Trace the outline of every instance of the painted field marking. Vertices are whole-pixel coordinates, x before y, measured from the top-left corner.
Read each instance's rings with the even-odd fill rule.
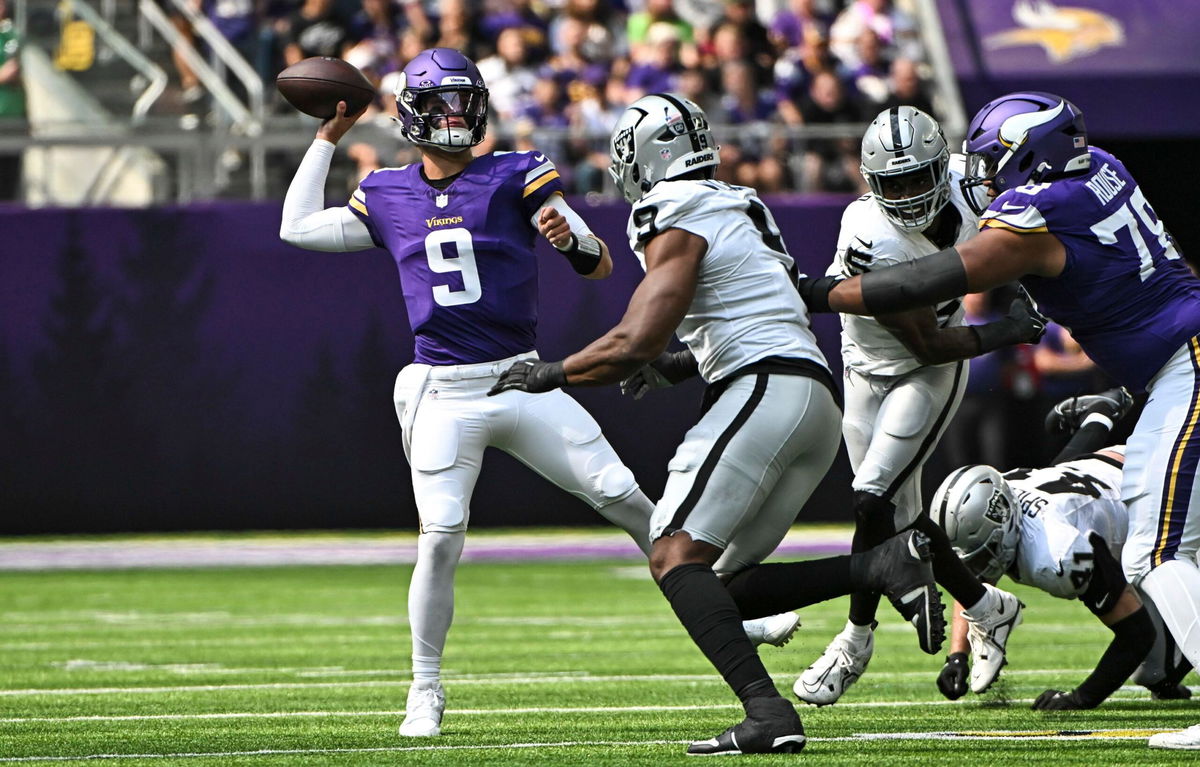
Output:
[[[639,747],[659,745],[676,745],[689,742],[676,740],[650,740],[646,741],[579,741],[496,744],[445,745],[326,749],[269,749],[238,751],[123,754],[115,753],[68,756],[38,756],[0,757],[0,763],[56,762],[73,760],[222,758],[256,756],[387,753],[423,751],[465,751],[546,748],[611,747]],[[882,733],[861,733],[840,737],[809,737],[811,742],[860,742],[870,740],[1001,740],[1007,741],[1107,739],[1114,740],[1141,740],[1158,733],[1173,730],[1155,729],[1136,730],[1120,729],[1116,730],[1076,730],[995,731]]]

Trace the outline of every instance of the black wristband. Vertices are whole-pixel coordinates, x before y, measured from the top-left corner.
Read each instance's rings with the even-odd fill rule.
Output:
[[[993,351],[997,349],[1019,343],[1023,340],[1021,330],[1011,319],[1006,317],[986,324],[970,326],[978,338],[981,354]]]
[[[589,236],[580,238],[572,232],[570,244],[565,248],[557,248],[567,259],[576,273],[586,276],[595,272],[602,259],[602,251],[599,240]]]
[[[829,303],[829,293],[844,279],[834,276],[827,276],[819,278],[811,278],[804,276],[797,279],[796,286],[810,313],[833,313]]]

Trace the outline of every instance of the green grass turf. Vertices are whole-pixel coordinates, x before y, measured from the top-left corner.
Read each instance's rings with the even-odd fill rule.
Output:
[[[82,764],[87,756],[112,755],[101,762],[125,765],[636,765],[695,764],[682,755],[684,740],[712,736],[741,717],[736,702],[687,637],[641,566],[630,562],[581,562],[565,564],[466,564],[458,574],[457,616],[445,657],[449,709],[443,738],[411,742],[395,734],[407,687],[409,659],[405,591],[411,567],[390,566],[0,573],[0,762]],[[742,757],[751,763],[892,764],[1195,764],[1197,753],[1148,750],[1144,741],[1092,736],[1062,742],[1038,737],[986,740],[873,739],[823,740],[875,733],[1178,729],[1200,721],[1200,705],[1189,702],[1151,703],[1145,690],[1126,688],[1097,711],[1047,715],[1029,711],[1028,702],[1047,686],[1070,687],[1086,676],[1111,636],[1081,605],[1015,586],[1029,611],[1010,644],[1010,663],[995,692],[953,705],[942,700],[933,683],[943,658],[920,654],[912,631],[884,606],[871,669],[839,706],[800,709],[811,741],[801,756]],[[804,625],[786,649],[764,648],[763,657],[783,693],[844,622],[846,599],[801,610]]]

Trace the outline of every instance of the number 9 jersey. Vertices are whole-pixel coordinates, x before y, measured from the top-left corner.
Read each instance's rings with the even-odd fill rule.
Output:
[[[475,158],[447,187],[438,190],[423,177],[420,163],[369,173],[352,195],[347,207],[366,225],[375,244],[387,249],[397,263],[410,324],[415,338],[415,362],[437,366],[468,364],[505,359],[532,350],[535,344],[538,274],[534,245],[538,235],[532,217],[553,193],[562,193],[562,183],[552,161],[535,152],[496,152]]]
[[[1118,562],[1128,532],[1128,512],[1121,500],[1122,465],[1108,456],[1093,454],[1041,469],[1016,469],[1003,474],[1020,507],[1020,534],[1016,558],[1009,574],[1017,582],[1035,587],[1059,598],[1074,598],[1083,594],[1091,578],[1094,554],[1088,535],[1093,531],[1103,538]],[[1123,448],[1107,448],[1121,453]]]

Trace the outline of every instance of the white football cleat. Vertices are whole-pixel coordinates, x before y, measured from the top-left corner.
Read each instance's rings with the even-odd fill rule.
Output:
[[[789,642],[800,624],[800,616],[794,612],[787,612],[758,619],[743,621],[743,627],[748,638],[755,646],[766,644],[781,647]]]
[[[406,706],[405,717],[399,728],[399,735],[407,737],[432,737],[441,735],[441,723],[445,707],[445,695],[440,682],[414,682],[409,691]]]
[[[1156,734],[1150,737],[1148,743],[1149,747],[1156,748],[1191,750],[1200,750],[1200,725],[1195,725],[1181,731]]]
[[[962,614],[968,623],[968,640],[971,652],[970,684],[972,692],[979,694],[984,692],[994,683],[1006,661],[1006,645],[1012,630],[1022,622],[1022,610],[1024,606],[1014,595],[988,584],[983,584],[989,595],[990,608],[982,611],[982,615],[973,618],[965,609]]]
[[[794,694],[802,701],[819,706],[834,704],[844,693],[865,671],[873,653],[874,639],[873,629],[863,643],[856,642],[850,634],[850,624],[834,638],[819,658],[797,679],[793,687]]]

